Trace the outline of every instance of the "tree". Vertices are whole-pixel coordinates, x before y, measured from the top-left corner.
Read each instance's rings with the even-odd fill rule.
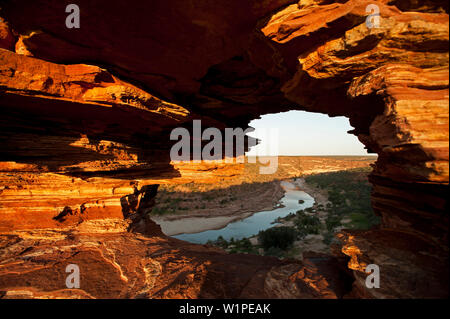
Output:
[[[265,254],[263,255],[269,256],[273,256],[279,258],[283,257],[284,253],[284,251],[279,248],[275,247],[270,247],[269,249],[265,250]]]
[[[288,248],[288,247],[292,245],[296,238],[296,231],[291,227],[281,226],[283,227],[276,227],[270,228],[264,231],[260,231],[258,235],[258,239],[265,251],[269,250],[272,247],[278,248],[284,250]]]
[[[319,232],[321,223],[319,218],[316,216],[312,216],[308,215],[301,211],[298,211],[297,214],[296,218],[294,221],[294,223],[297,229],[298,233],[298,238],[304,238],[306,235],[311,234],[318,234]]]

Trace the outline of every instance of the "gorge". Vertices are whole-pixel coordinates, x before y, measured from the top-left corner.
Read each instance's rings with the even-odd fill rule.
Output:
[[[220,236],[226,240],[235,239],[240,239],[257,235],[259,231],[272,227],[278,217],[286,217],[289,213],[294,212],[300,209],[311,207],[314,203],[314,199],[306,193],[295,189],[295,185],[289,181],[282,181],[281,183],[283,188],[285,189],[285,193],[283,197],[280,201],[280,207],[272,210],[257,212],[246,218],[227,224],[226,226],[219,229],[211,229],[201,232],[176,234],[175,238],[195,243],[205,243],[215,240]],[[164,231],[164,228],[162,227],[163,232],[168,235],[168,233]],[[303,201],[300,205],[299,200]]]
[[[449,66],[448,53],[448,1],[380,0],[376,1],[280,0],[231,0],[201,1],[167,0],[122,2],[77,0],[82,27],[67,29],[64,0],[3,1],[0,6],[0,298],[422,298],[448,298],[448,131]],[[363,231],[342,231],[334,255],[325,257],[305,256],[303,262],[260,256],[229,254],[215,247],[193,244],[165,236],[149,216],[159,186],[197,181],[212,184],[243,173],[242,164],[217,161],[180,163],[170,161],[170,132],[177,127],[191,128],[193,120],[200,120],[205,127],[246,129],[250,121],[264,114],[289,110],[302,110],[349,118],[355,134],[371,153],[379,154],[369,179],[373,186],[372,208],[382,218],[380,227]],[[364,283],[367,264],[379,264],[382,275],[380,289],[367,289]],[[82,289],[65,288],[66,264],[80,264]],[[368,28],[366,6],[375,4],[380,10],[380,27]],[[350,290],[342,278],[352,281]]]

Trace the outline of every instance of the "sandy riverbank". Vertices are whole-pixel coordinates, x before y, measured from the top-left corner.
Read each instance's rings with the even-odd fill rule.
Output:
[[[323,242],[325,233],[322,231],[318,234],[310,234],[301,240],[296,241],[294,242],[292,251],[295,252],[291,257],[301,259],[303,258],[303,252],[308,252],[306,251],[321,253],[328,253],[330,247]],[[297,186],[299,190],[301,190],[307,193],[315,199],[315,203],[312,207],[315,211],[315,213],[322,223],[324,225],[329,214],[323,209],[318,209],[319,205],[326,207],[327,203],[329,203],[328,198],[326,191],[317,188],[311,185],[307,184],[304,178],[297,178],[293,180],[293,184]],[[292,221],[284,221],[278,226],[293,226]]]
[[[171,236],[186,233],[196,233],[208,230],[220,229],[226,226],[230,223],[247,218],[256,213],[262,211],[268,211],[280,207],[279,201],[282,199],[286,191],[279,181],[276,181],[273,188],[261,194],[245,194],[237,200],[224,207],[213,207],[206,211],[194,211],[187,214],[174,214],[159,216],[152,216],[152,220],[161,226],[162,231],[167,235]],[[241,205],[245,200],[245,206]]]
[[[297,179],[293,179],[293,183],[301,190],[307,193],[315,199],[315,203],[314,206],[316,206],[321,205],[326,206],[327,203],[329,203],[327,195],[325,191],[321,190],[318,189],[312,186],[307,184],[304,178],[295,178]]]
[[[252,210],[241,211],[239,214],[217,216],[217,212],[208,216],[166,215],[168,216],[153,216],[152,219],[161,226],[163,232],[167,235],[171,236],[178,235],[183,233],[187,234],[219,229],[226,227],[228,224],[247,218],[256,213],[262,211],[267,211],[276,208],[280,200],[284,195],[286,190],[281,182],[277,182],[282,192],[275,192],[269,204],[264,207],[260,206]],[[294,184],[298,190],[304,191],[314,198],[315,202],[314,206],[321,204],[325,206],[328,202],[326,194],[307,184],[303,178],[288,179],[288,181]],[[246,198],[245,201],[251,201],[258,200],[258,198]],[[239,206],[239,202],[235,202],[233,206]]]
[[[228,225],[228,224],[249,217],[256,212],[249,212],[234,216],[210,217],[187,217],[179,219],[173,220],[169,220],[161,218],[155,217],[151,219],[160,225],[162,230],[166,235],[171,236],[178,235],[184,233],[194,233],[203,232],[203,231],[220,229]]]

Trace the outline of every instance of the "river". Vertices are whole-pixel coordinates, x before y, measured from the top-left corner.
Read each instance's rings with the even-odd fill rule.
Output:
[[[281,185],[285,190],[284,196],[280,201],[282,205],[281,207],[268,211],[257,212],[250,216],[244,219],[230,223],[223,228],[215,230],[209,230],[196,233],[182,234],[176,235],[172,237],[194,243],[204,244],[209,240],[215,240],[220,236],[227,240],[233,239],[241,239],[245,237],[251,237],[255,235],[260,231],[270,228],[277,224],[273,222],[279,217],[284,217],[299,210],[308,208],[313,206],[314,202],[314,198],[302,191],[297,190],[295,185],[289,181],[282,181]],[[303,200],[304,202],[300,204],[298,200]]]

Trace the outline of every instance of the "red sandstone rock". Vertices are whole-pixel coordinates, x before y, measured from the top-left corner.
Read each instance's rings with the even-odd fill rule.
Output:
[[[14,46],[15,39],[7,23],[0,17],[0,48],[11,50]]]
[[[385,229],[381,230],[361,231],[346,231],[337,236],[343,241],[342,252],[351,258],[347,266],[353,270],[355,278],[354,287],[354,297],[375,298],[413,298],[417,296],[427,296],[431,298],[445,298],[448,293],[448,273],[442,271],[443,267],[448,267],[448,261],[442,260],[441,256],[445,254],[431,242],[419,237],[403,232],[398,232],[393,229]],[[380,266],[380,287],[375,289],[366,289],[365,281],[367,274],[365,270],[368,264],[376,264]]]
[[[2,151],[0,166],[0,239],[0,289],[5,297],[43,298],[48,297],[154,297],[158,298],[271,297],[343,297],[344,291],[333,274],[339,266],[309,258],[304,264],[261,257],[229,255],[211,248],[170,240],[140,214],[151,208],[154,185],[198,178],[212,180],[239,172],[239,165],[230,167],[214,164],[171,164],[168,155],[168,132],[174,127],[187,124],[192,118],[202,118],[208,125],[220,128],[242,126],[262,114],[296,109],[348,116],[360,141],[379,156],[370,179],[374,187],[371,203],[383,220],[379,230],[341,234],[342,252],[350,257],[355,282],[351,297],[448,297],[448,204],[446,198],[448,183],[448,4],[444,1],[302,1],[292,4],[288,1],[218,1],[192,4],[183,0],[122,3],[77,1],[83,12],[82,28],[75,30],[62,27],[65,16],[64,3],[40,0],[31,2],[6,0],[0,23],[0,144]],[[64,290],[64,266],[73,261],[88,269],[85,289],[74,291]],[[385,288],[370,292],[364,285],[363,268],[369,263],[379,263]],[[365,5],[378,4],[381,16],[381,28],[367,29]]]
[[[332,298],[341,297],[344,290],[335,284],[340,282],[330,274],[336,270],[323,262],[317,262],[305,267],[300,262],[290,261],[281,261],[275,258],[250,255],[230,255],[217,248],[186,243],[172,238],[166,237],[155,229],[152,236],[129,233],[125,231],[115,234],[110,232],[97,233],[75,230],[71,232],[63,233],[50,230],[22,231],[15,235],[1,236],[0,247],[0,260],[2,267],[0,274],[0,293],[5,298],[257,298]],[[67,289],[65,283],[67,274],[65,270],[68,264],[77,264],[80,268],[80,289]],[[285,290],[282,285],[288,285],[290,290]]]

